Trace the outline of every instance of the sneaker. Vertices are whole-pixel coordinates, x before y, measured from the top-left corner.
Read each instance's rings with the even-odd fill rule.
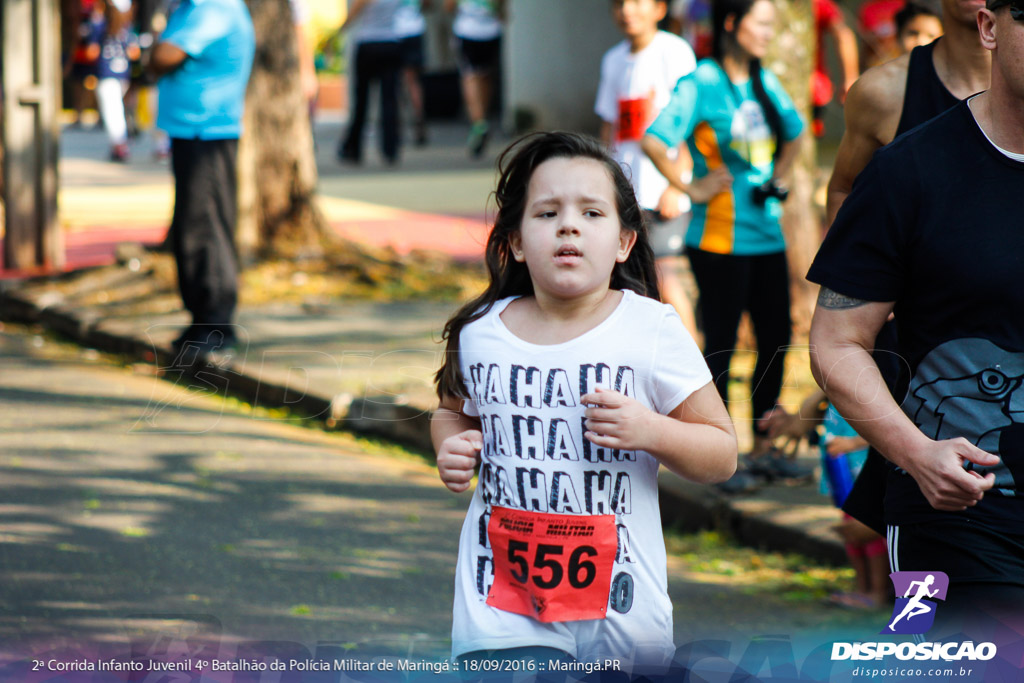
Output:
[[[361,153],[341,145],[337,151],[337,157],[338,161],[344,164],[359,165],[361,164]]]
[[[130,151],[127,143],[120,143],[113,146],[110,153],[110,160],[114,162],[123,163],[127,163],[130,158]]]
[[[739,469],[727,480],[714,485],[721,492],[732,495],[750,493],[757,491],[760,487],[757,479],[744,469]]]
[[[237,345],[237,339],[232,333],[216,327],[197,325],[190,325],[172,343],[172,348],[175,353],[174,365],[181,366],[190,366],[202,361],[208,360],[212,354],[216,354],[219,360],[231,359]]]
[[[813,476],[813,469],[798,463],[794,460],[787,457],[776,449],[772,448],[764,454],[755,458],[748,454],[743,458],[748,471],[755,476],[761,477],[770,482],[779,480],[788,482],[797,483],[810,480]]]
[[[414,135],[413,137],[415,146],[419,147],[423,147],[427,145],[427,138],[426,125],[424,120],[420,119],[414,123]]]
[[[467,147],[472,158],[480,158],[482,155],[486,146],[489,135],[489,124],[485,121],[477,121],[472,127],[467,140]]]

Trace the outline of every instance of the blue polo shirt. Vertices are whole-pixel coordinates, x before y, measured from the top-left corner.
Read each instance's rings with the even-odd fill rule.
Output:
[[[161,40],[179,47],[188,55],[179,68],[164,76],[159,83],[159,108],[156,126],[173,138],[194,139],[230,139],[239,137],[246,87],[255,51],[254,32],[250,16],[243,0],[184,0],[170,16]]]

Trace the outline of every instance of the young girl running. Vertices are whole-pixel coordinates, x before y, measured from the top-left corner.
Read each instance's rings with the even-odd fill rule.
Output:
[[[574,658],[584,663],[612,658],[634,667],[665,665],[673,655],[672,609],[667,591],[666,559],[657,498],[657,472],[660,464],[693,481],[712,482],[727,479],[735,469],[738,450],[732,425],[697,347],[670,306],[659,303],[653,259],[641,213],[627,177],[595,140],[568,133],[541,133],[524,138],[501,154],[496,199],[498,214],[485,249],[490,282],[485,292],[459,310],[446,324],[447,357],[436,378],[440,404],[431,425],[441,480],[454,492],[466,491],[479,464],[479,480],[462,530],[456,575],[452,654],[461,660],[506,659],[539,661]]]

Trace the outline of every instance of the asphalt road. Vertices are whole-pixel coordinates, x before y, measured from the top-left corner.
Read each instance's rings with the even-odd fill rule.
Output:
[[[449,494],[426,461],[393,449],[249,414],[193,384],[157,379],[151,366],[124,367],[83,349],[59,343],[19,326],[0,326],[0,555],[0,676],[4,661],[65,647],[113,647],[141,640],[161,652],[176,642],[211,642],[238,649],[256,641],[301,651],[375,652],[441,658],[448,651],[454,562],[467,497]],[[681,557],[669,557],[670,591],[675,607],[676,637],[679,644],[715,637],[730,639],[738,655],[759,635],[780,634],[796,643],[801,635],[851,623],[822,605],[787,605],[774,596],[731,585],[728,578],[693,577]]]

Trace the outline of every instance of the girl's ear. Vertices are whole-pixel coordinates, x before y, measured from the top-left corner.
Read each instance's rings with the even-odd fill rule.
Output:
[[[525,259],[525,258],[522,248],[520,232],[517,230],[509,234],[508,239],[511,253],[515,261],[522,263]]]
[[[638,232],[625,229],[620,230],[620,241],[619,248],[615,262],[621,263],[625,262],[628,258],[638,238]]]

